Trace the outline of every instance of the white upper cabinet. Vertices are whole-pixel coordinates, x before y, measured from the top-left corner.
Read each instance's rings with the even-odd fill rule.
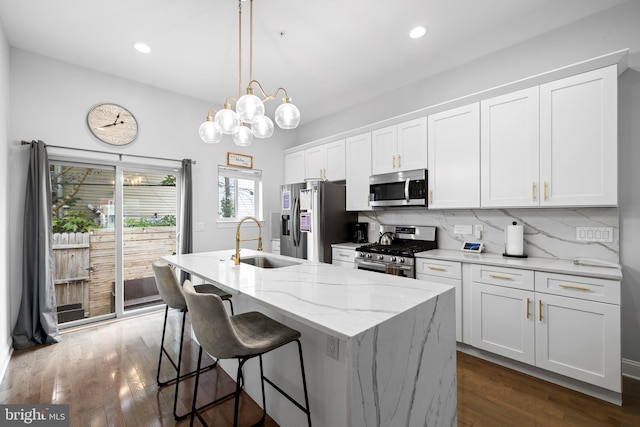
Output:
[[[345,140],[343,139],[331,143],[325,144],[326,158],[326,164],[324,176],[325,179],[331,181],[336,181],[345,180],[346,176],[345,142]]]
[[[538,86],[481,101],[481,207],[518,207],[539,206],[539,89]]]
[[[369,177],[371,174],[371,155],[372,151],[371,140],[371,133],[367,133],[348,138],[345,143],[346,157],[346,209],[350,211],[361,211],[372,210],[369,201]]]
[[[331,181],[345,180],[345,140],[343,139],[331,143],[325,144],[305,150],[305,178],[314,178]]]
[[[475,103],[428,116],[428,170],[429,208],[472,208],[480,206],[480,136],[479,103]]]
[[[426,116],[417,119],[375,130],[371,132],[372,142],[372,175],[415,169],[423,169],[427,167],[427,129]]]
[[[617,205],[617,65],[607,67],[548,83],[540,86],[540,206],[560,206]]]
[[[289,184],[300,183],[304,182],[305,176],[305,150],[289,153],[285,155],[285,184]]]

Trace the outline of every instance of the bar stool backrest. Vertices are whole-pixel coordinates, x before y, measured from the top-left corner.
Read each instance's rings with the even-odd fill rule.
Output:
[[[182,290],[175,274],[169,265],[160,261],[154,261],[152,264],[152,268],[154,272],[157,287],[160,295],[163,300],[170,308],[179,309],[183,309],[187,308],[186,302],[184,298]]]
[[[197,293],[190,280],[186,280],[183,285],[184,295],[190,313],[192,326],[199,343],[204,350],[212,356],[222,359],[227,359],[245,356],[249,351],[236,332],[220,297],[214,294]]]

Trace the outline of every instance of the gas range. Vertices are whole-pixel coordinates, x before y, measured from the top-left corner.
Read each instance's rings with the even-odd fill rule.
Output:
[[[367,270],[415,278],[415,253],[421,252],[437,248],[436,233],[436,226],[399,226],[381,225],[380,230],[380,235],[394,236],[388,244],[378,243],[364,245],[356,249],[356,255],[355,264],[358,269]]]

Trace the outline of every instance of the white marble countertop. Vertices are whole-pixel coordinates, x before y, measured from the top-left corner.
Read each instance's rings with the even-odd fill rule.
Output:
[[[339,243],[331,244],[332,248],[340,248],[345,249],[354,250],[359,247],[360,247],[365,245],[369,243],[358,243],[347,242],[343,243]]]
[[[496,254],[489,254],[485,253],[477,254],[453,250],[439,249],[435,249],[429,251],[417,253],[415,257],[431,259],[437,259],[456,262],[471,263],[489,265],[503,267],[508,267],[557,273],[615,280],[622,280],[622,272],[620,268],[597,267],[578,265],[574,264],[573,260],[566,260],[547,258],[534,257],[526,258],[511,258]]]
[[[446,285],[321,263],[314,263],[304,260],[245,249],[241,249],[241,257],[263,256],[296,262],[300,264],[279,268],[265,269],[242,263],[236,267],[231,257],[233,250],[218,251],[162,257],[165,261],[235,294],[240,294],[311,327],[344,340],[354,337],[409,309],[436,297],[453,288]]]

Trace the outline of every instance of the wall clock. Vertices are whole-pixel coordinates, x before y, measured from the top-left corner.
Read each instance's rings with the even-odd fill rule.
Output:
[[[123,107],[112,103],[100,103],[90,109],[87,116],[87,123],[92,134],[103,142],[114,145],[125,145],[130,143],[136,139],[138,132],[138,127],[137,122],[133,114]]]

